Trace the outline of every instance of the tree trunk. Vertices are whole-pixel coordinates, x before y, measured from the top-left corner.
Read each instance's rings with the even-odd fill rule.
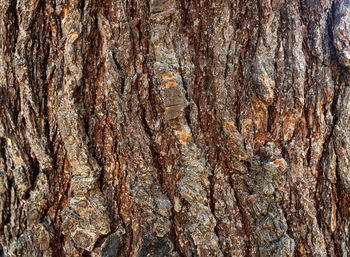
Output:
[[[0,0],[0,256],[216,256],[350,256],[350,0],[123,0]]]

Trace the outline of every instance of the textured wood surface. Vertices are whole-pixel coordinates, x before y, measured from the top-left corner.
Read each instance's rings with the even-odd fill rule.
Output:
[[[0,256],[102,256],[243,256],[350,256],[350,2],[346,0],[35,0],[0,0]]]

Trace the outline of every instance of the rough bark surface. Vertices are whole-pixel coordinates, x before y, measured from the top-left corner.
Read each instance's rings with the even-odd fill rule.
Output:
[[[350,0],[342,0],[83,0],[0,0],[0,256],[138,256],[350,256]]]

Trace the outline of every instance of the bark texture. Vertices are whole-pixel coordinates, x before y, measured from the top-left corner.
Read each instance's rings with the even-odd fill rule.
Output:
[[[98,256],[103,257],[128,256],[350,256],[350,0],[40,0],[0,0],[0,256]]]

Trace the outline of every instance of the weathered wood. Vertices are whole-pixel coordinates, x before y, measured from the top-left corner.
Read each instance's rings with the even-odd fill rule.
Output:
[[[68,0],[0,0],[0,256],[300,256],[350,256],[350,248],[350,2],[346,0],[273,0],[269,1],[223,0]]]

